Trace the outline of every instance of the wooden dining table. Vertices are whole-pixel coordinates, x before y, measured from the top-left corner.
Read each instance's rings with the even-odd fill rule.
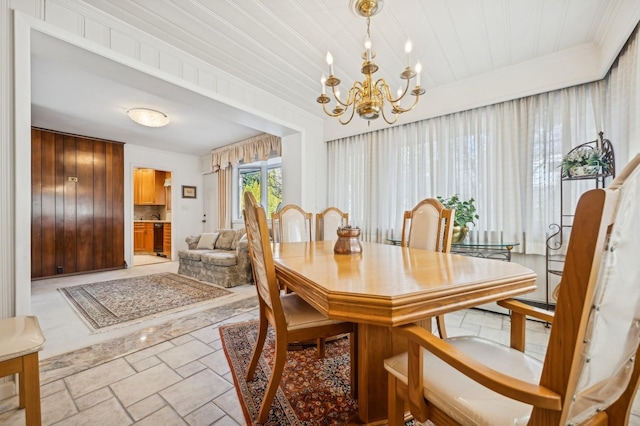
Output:
[[[391,245],[362,242],[362,254],[333,254],[334,241],[317,241],[312,242],[284,243],[274,244],[273,255],[278,280],[330,318],[358,323],[357,344],[357,383],[358,417],[356,423],[375,424],[387,419],[387,376],[383,364],[384,359],[406,350],[407,342],[393,334],[393,327],[409,323],[420,323],[430,329],[431,317],[535,291],[536,273],[519,264],[446,253],[435,252]]]

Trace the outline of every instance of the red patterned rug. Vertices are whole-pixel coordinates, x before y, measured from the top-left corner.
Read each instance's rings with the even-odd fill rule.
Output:
[[[342,425],[357,412],[357,402],[350,397],[349,336],[326,343],[326,358],[318,359],[315,346],[288,352],[282,378],[267,421],[264,425]],[[253,380],[249,382],[245,381],[246,369],[250,360],[257,335],[258,321],[253,321],[220,327],[223,346],[229,363],[247,424],[256,425],[257,416],[268,381],[273,363],[274,342],[273,331],[269,326],[270,332]]]

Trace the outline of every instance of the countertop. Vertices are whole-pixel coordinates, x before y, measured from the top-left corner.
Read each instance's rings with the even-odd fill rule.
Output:
[[[136,220],[138,219],[134,220],[134,223],[171,223],[171,221],[169,220],[154,220],[156,219],[148,220]]]

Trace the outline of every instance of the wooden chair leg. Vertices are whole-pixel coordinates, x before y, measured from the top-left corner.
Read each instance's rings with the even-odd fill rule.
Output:
[[[526,316],[522,314],[514,312],[511,312],[510,339],[510,346],[514,349],[523,352],[525,351],[526,338]]]
[[[351,369],[350,373],[351,387],[351,397],[357,400],[358,394],[358,361],[357,338],[357,325],[353,332],[349,334],[350,344],[350,359]]]
[[[22,365],[21,369],[18,373],[18,377],[19,399],[19,403],[18,408],[25,408],[26,404],[26,387],[24,371],[24,357],[20,357],[20,361]]]
[[[447,335],[445,323],[444,315],[439,315],[437,316],[436,317],[436,321],[438,332],[439,335],[441,339],[445,339],[448,337]]]
[[[251,360],[246,373],[246,380],[249,381],[253,380],[254,373],[256,368],[263,349],[267,334],[268,328],[268,320],[261,318],[259,322],[259,330],[258,335],[255,346],[253,352]]]
[[[389,374],[388,383],[388,426],[404,426],[404,400],[399,396],[397,386],[397,379],[391,374]]]
[[[259,412],[258,419],[258,423],[262,424],[265,423],[268,418],[269,412],[279,384],[280,382],[286,359],[287,349],[286,335],[280,336],[279,337],[276,332],[276,337],[274,359],[274,364],[270,379],[265,392]]]
[[[40,392],[39,369],[38,352],[23,356],[23,371],[20,375],[19,383],[20,389],[20,405],[24,406],[26,422],[27,426],[41,426],[41,411]]]
[[[325,357],[325,338],[318,338],[317,341],[317,350],[318,358],[322,358],[321,359]]]

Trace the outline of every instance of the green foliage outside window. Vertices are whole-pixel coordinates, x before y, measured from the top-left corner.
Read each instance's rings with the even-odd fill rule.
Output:
[[[244,198],[243,194],[248,191],[252,193],[256,200],[260,203],[261,201],[260,170],[249,170],[240,172],[240,211],[242,212],[244,209]]]
[[[268,170],[267,175],[267,187],[268,195],[267,199],[268,203],[267,208],[267,216],[270,217],[272,213],[276,212],[277,208],[282,201],[282,171],[281,167],[275,167]]]
[[[251,192],[259,203],[263,204],[262,195],[261,177],[264,169],[241,169],[239,176],[239,196],[240,216],[244,208],[244,199],[243,194],[247,191]],[[266,170],[266,179],[267,187],[266,189],[267,205],[266,211],[268,219],[275,212],[282,201],[282,169],[279,165],[278,167],[272,167]]]

